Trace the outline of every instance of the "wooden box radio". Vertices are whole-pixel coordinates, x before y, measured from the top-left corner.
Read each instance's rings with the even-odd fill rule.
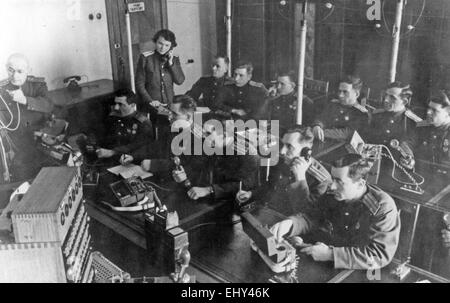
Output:
[[[15,242],[0,244],[0,282],[91,282],[95,276],[91,264],[90,249],[89,219],[84,205],[81,176],[79,167],[53,167],[42,169],[25,195],[12,212],[11,217]]]

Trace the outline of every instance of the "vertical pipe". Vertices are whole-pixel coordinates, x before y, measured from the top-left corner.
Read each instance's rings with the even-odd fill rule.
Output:
[[[231,18],[232,12],[232,0],[227,0],[226,17],[226,28],[227,46],[226,44],[227,50],[227,55],[230,61],[229,66],[228,72],[228,76],[231,76],[231,68],[232,64],[231,59],[232,52],[231,48],[232,44],[232,22]]]
[[[306,17],[307,5],[307,0],[304,0],[302,10],[303,18],[301,21],[301,27],[300,32],[301,32],[299,61],[298,80],[297,103],[297,119],[296,121],[298,125],[302,125],[302,117],[303,107],[302,109],[303,101],[304,81],[305,59],[306,47],[307,25]]]
[[[403,10],[404,4],[404,0],[397,0],[396,12],[395,21],[393,29],[393,41],[391,58],[389,78],[390,82],[394,82],[396,80],[396,76],[398,59],[399,46],[400,42],[401,27]]]
[[[130,79],[131,89],[134,93],[136,92],[135,85],[134,65],[133,60],[132,44],[131,29],[130,18],[130,14],[127,6],[125,15],[126,21],[127,40],[128,46],[128,59],[129,63]],[[125,4],[127,5],[126,1]]]

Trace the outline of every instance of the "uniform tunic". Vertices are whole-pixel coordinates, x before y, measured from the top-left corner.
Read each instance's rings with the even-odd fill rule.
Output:
[[[416,129],[419,131],[419,136],[418,143],[416,147],[417,152],[417,157],[423,159],[431,161],[437,163],[441,164],[450,165],[450,125],[445,126],[441,128],[437,128],[432,126],[420,126]]]
[[[198,80],[186,94],[192,97],[196,101],[198,106],[205,106],[210,108],[210,109],[215,107],[218,90],[225,85],[229,85],[233,84],[233,80],[229,77],[225,76],[219,79],[212,76],[207,77],[203,77]]]
[[[399,240],[400,226],[399,213],[393,199],[386,193],[377,187],[369,184],[366,192],[360,200],[350,203],[335,200],[333,195],[325,195],[307,210],[291,217],[294,223],[291,236],[312,233],[312,241],[320,241],[333,247],[334,267],[342,269],[372,269],[384,267],[390,263],[396,252]]]

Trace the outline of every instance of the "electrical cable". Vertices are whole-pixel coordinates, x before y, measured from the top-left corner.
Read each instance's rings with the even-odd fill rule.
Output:
[[[241,221],[242,220],[238,219],[230,222],[222,222],[224,223],[216,222],[208,222],[195,225],[186,230],[188,232],[199,228],[205,226],[215,225],[222,226],[231,226],[241,222]]]

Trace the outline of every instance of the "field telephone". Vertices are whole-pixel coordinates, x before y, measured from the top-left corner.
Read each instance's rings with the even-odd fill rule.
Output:
[[[67,90],[72,93],[77,93],[81,92],[81,88],[79,85],[79,81],[81,81],[81,76],[76,75],[72,76],[71,76],[64,79],[62,83],[67,84]]]

